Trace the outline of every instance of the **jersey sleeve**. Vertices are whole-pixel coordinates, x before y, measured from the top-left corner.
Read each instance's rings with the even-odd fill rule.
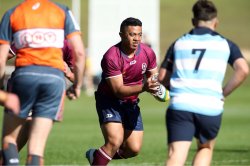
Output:
[[[101,60],[101,65],[103,73],[104,78],[108,78],[116,76],[122,74],[121,67],[118,61],[118,60],[117,56],[113,56],[114,53],[111,53],[111,51],[108,51],[103,57],[102,62]]]
[[[165,57],[161,65],[161,68],[164,68],[168,70],[168,71],[172,71],[173,70],[173,66],[174,52],[174,44],[176,43],[173,43],[169,48],[166,53]]]
[[[230,50],[230,54],[229,58],[228,63],[232,66],[235,61],[239,58],[244,58],[239,48],[236,44],[229,40],[227,40],[229,45]]]
[[[147,68],[148,71],[156,68],[157,66],[156,56],[153,50],[149,47],[147,50],[149,50],[147,52],[149,60],[148,69]]]
[[[6,12],[2,18],[0,25],[0,43],[3,44],[10,44],[12,40],[12,29],[10,24],[10,20],[11,10],[10,10]]]
[[[80,27],[76,20],[75,20],[74,16],[72,12],[69,8],[65,6],[60,6],[64,8],[66,17],[65,20],[65,34],[66,38],[70,38],[72,35],[76,34],[80,34]]]

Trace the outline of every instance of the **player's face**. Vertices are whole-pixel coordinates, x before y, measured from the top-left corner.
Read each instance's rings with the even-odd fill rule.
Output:
[[[138,46],[141,42],[142,36],[142,27],[140,26],[128,26],[125,30],[124,35],[122,35],[123,37],[122,36],[122,41],[126,43],[128,49],[129,47],[132,50],[136,50]]]

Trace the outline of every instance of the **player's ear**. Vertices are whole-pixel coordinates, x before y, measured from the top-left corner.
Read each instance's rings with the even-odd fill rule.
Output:
[[[219,22],[218,18],[215,19],[215,23],[214,27],[217,28],[217,27],[219,23]]]
[[[122,38],[123,33],[121,32],[119,32],[119,36]]]

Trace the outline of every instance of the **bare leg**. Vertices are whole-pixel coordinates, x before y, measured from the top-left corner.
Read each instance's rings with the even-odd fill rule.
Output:
[[[14,161],[13,165],[14,164],[19,164],[18,154],[17,145],[17,138],[20,133],[22,126],[25,122],[25,119],[22,119],[12,114],[6,113],[5,111],[4,115],[3,130],[2,144],[3,158],[3,164],[8,164],[8,163],[11,159],[11,162]]]
[[[121,157],[126,158],[130,158],[138,155],[141,149],[143,140],[143,131],[139,131],[125,130],[124,142],[123,143],[119,150],[120,150],[120,153]]]
[[[211,140],[204,144],[201,144],[198,140],[197,143],[198,147],[197,152],[194,159],[193,164],[195,166],[201,166],[199,165],[206,166],[210,166],[212,158],[214,146],[215,146],[215,139],[214,139],[212,140]]]
[[[169,166],[184,166],[188,153],[190,147],[192,142],[186,141],[178,141],[169,144],[168,153],[168,158],[166,162],[166,165]]]
[[[121,145],[123,141],[124,135],[124,131],[123,127],[121,123],[116,123],[110,122],[112,123],[107,123],[102,125],[101,127],[103,135],[105,140],[105,144],[102,147],[105,152],[111,157],[115,156],[114,155]]]
[[[29,136],[31,125],[31,118],[28,118],[23,125],[17,138],[17,143],[18,151],[22,151],[20,150],[24,147],[27,142],[29,138]]]
[[[93,151],[91,149],[86,152],[86,156],[89,161],[90,164],[93,165],[102,165],[104,166],[108,164],[117,151],[121,145],[123,141],[124,134],[124,130],[122,124],[120,123],[111,122],[101,125],[101,127],[102,131],[105,142],[105,144],[101,147],[100,148]]]
[[[28,145],[28,154],[31,155],[35,155],[43,157],[47,139],[51,129],[53,125],[53,121],[51,119],[38,117],[32,119],[32,123]]]

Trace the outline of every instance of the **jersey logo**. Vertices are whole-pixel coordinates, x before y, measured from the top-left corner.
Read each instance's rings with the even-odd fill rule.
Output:
[[[40,7],[40,3],[38,1],[36,4],[32,6],[32,10],[36,10]]]
[[[11,158],[10,160],[9,158],[9,163],[15,164],[13,163],[19,163],[19,159],[17,158]]]
[[[136,60],[134,60],[130,62],[130,65],[132,65],[136,64]]]
[[[146,63],[142,63],[142,74],[144,74],[145,73],[147,68],[147,64]]]
[[[52,29],[40,28],[37,28],[33,29],[27,29],[21,30],[15,33],[14,35],[14,39],[15,47],[18,49],[25,48],[23,47],[37,48],[41,48],[52,47],[61,48],[63,47],[64,35],[64,30],[60,29]]]
[[[114,116],[111,114],[107,114],[106,117],[106,119],[111,118]]]

